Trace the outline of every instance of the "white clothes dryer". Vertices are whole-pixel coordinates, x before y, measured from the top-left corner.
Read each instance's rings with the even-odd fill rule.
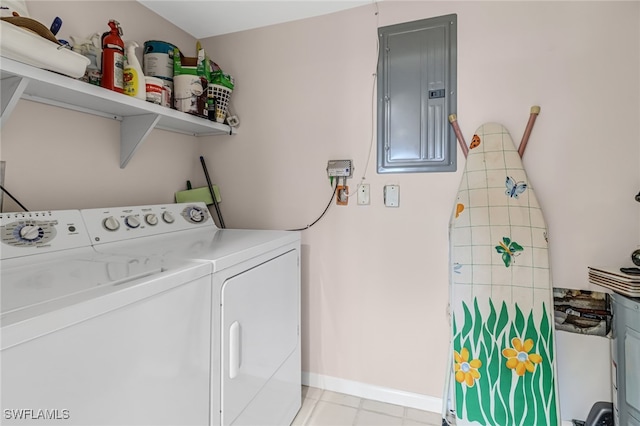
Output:
[[[216,227],[204,203],[193,203],[81,210],[95,250],[105,254],[160,257],[166,261],[184,259],[209,265],[212,269],[210,278],[212,311],[211,366],[211,425],[289,425],[301,406],[300,302],[300,233],[287,231],[220,229]]]
[[[0,345],[2,424],[141,425],[207,424],[209,420],[208,404],[210,349],[209,345],[211,306],[210,265],[185,261],[169,263],[145,256],[104,255],[94,252],[79,210],[0,214],[1,257],[0,262],[1,330]]]

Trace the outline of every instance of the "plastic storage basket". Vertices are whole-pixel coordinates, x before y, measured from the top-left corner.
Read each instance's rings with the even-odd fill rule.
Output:
[[[232,90],[224,86],[215,84],[210,84],[208,87],[208,97],[215,99],[216,106],[215,113],[215,121],[220,123],[224,123],[227,113],[227,111],[232,91]]]

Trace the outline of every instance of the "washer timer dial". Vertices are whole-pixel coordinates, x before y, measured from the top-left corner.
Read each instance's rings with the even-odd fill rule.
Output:
[[[48,243],[56,236],[56,228],[57,222],[53,221],[19,220],[21,221],[12,222],[2,226],[0,230],[0,237],[3,243],[15,246],[35,246]]]
[[[44,231],[40,226],[36,225],[24,225],[20,227],[19,226],[18,231],[20,238],[26,241],[36,241],[41,239],[44,235]]]

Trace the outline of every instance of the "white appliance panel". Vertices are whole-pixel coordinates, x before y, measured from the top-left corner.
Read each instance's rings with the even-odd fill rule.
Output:
[[[90,253],[91,242],[79,211],[75,210],[65,210],[63,211],[27,212],[15,213],[0,213],[0,227],[1,257],[3,261],[10,259],[27,256],[39,256],[43,254],[56,255],[63,255],[67,250],[87,248]]]
[[[82,210],[82,215],[95,250],[100,253],[161,258],[164,265],[179,261],[197,262],[210,268],[210,284],[212,289],[210,395],[210,425],[283,425],[291,423],[301,405],[301,369],[299,328],[300,320],[300,233],[283,231],[222,229],[216,228],[204,203],[178,204]],[[235,339],[232,346],[235,368],[232,374],[235,382],[228,384],[223,382],[229,375],[229,339]],[[223,325],[221,306],[227,306],[227,324]]]
[[[90,291],[100,286],[111,285],[118,285],[161,272],[162,270],[159,260],[146,258],[131,258],[119,256],[86,254],[79,257],[65,258],[53,260],[42,260],[35,265],[27,264],[11,268],[3,268],[2,275],[3,284],[0,292],[1,296],[1,311],[3,315],[16,310],[62,298],[78,293]]]
[[[262,424],[266,421],[273,422],[268,424],[283,424],[289,412],[290,401],[300,399],[300,369],[295,368],[279,377],[273,377],[298,347],[299,335],[299,314],[298,251],[291,251],[226,280],[222,289],[222,334],[223,338],[222,365],[222,425]],[[274,417],[266,419],[264,415],[265,410],[271,413],[283,413],[281,418]]]
[[[205,424],[209,423],[211,323],[211,265],[184,260],[167,262],[160,258],[149,258],[144,252],[137,256],[95,253],[80,211],[46,211],[48,212],[0,213],[1,266],[0,295],[2,300],[0,321],[1,407],[3,424],[138,424]]]
[[[124,207],[115,207],[91,209],[86,209],[81,211],[82,216],[91,237],[92,244],[97,245],[124,241],[128,244],[136,239],[150,236],[184,232],[190,230],[206,230],[213,231],[217,229],[205,205],[201,203],[193,203],[189,204],[178,204]]]
[[[28,420],[7,419],[6,410],[33,409],[58,410],[59,415],[67,411],[69,419],[54,421],[66,424],[187,425],[208,424],[211,293],[210,278],[202,277],[197,279],[89,319],[51,332],[1,351],[2,368],[2,396],[3,424],[43,424],[42,419]]]
[[[217,229],[204,203],[178,204],[81,210],[93,245],[98,252],[138,256],[142,255],[206,261],[212,264],[215,272],[220,271],[269,251],[277,249],[291,243],[299,242],[300,237],[298,232],[266,230]],[[110,230],[105,227],[105,222],[111,218],[119,224],[116,230]],[[149,218],[154,218],[152,226],[149,222]]]

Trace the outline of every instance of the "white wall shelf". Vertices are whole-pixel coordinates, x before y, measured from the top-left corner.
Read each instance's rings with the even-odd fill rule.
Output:
[[[233,134],[233,129],[229,126],[121,94],[59,74],[28,65],[4,57],[0,59],[1,97],[1,110],[0,125],[4,125],[20,98],[113,119],[120,121],[121,147],[120,167],[124,168],[145,139],[154,128],[196,136]]]

